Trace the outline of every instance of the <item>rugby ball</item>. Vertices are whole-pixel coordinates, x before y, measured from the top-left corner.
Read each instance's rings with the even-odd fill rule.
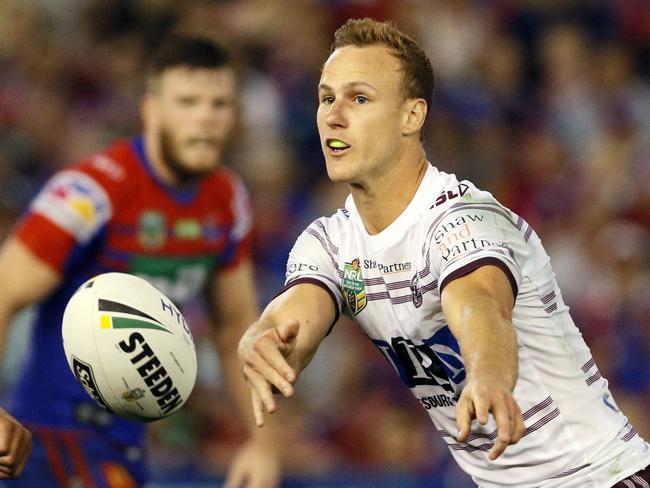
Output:
[[[166,417],[181,408],[192,391],[197,376],[197,358],[192,336],[184,317],[171,300],[143,278],[123,273],[105,273],[92,278],[79,287],[66,306],[62,323],[63,346],[68,363],[76,379],[92,399],[112,413],[134,420],[151,421]]]

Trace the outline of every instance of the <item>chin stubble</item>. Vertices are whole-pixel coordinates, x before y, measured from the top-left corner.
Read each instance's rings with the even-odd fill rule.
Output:
[[[174,144],[173,139],[169,131],[162,129],[160,132],[160,139],[161,153],[164,163],[173,174],[177,182],[182,186],[191,184],[199,180],[212,172],[215,168],[197,169],[192,169],[187,167],[182,161]]]

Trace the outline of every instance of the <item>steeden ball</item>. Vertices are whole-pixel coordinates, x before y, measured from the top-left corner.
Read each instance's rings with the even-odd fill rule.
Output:
[[[197,373],[196,351],[191,333],[183,316],[175,305],[160,291],[143,278],[124,273],[107,273],[96,276],[84,283],[69,300],[64,313],[62,327],[63,345],[68,363],[76,379],[92,399],[112,413],[134,420],[151,421],[166,417],[181,408],[188,398],[194,386]]]

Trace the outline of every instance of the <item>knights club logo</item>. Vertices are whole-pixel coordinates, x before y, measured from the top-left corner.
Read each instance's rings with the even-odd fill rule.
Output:
[[[364,309],[367,304],[365,285],[359,259],[355,258],[351,263],[345,263],[344,267],[343,286],[343,297],[350,311],[353,315],[357,315],[360,311]]]

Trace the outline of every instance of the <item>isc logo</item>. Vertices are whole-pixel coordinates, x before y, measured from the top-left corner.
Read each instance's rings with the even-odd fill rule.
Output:
[[[94,400],[105,408],[110,411],[96,384],[92,368],[90,365],[80,360],[74,356],[72,356],[72,365],[74,374],[79,382],[86,391]]]

